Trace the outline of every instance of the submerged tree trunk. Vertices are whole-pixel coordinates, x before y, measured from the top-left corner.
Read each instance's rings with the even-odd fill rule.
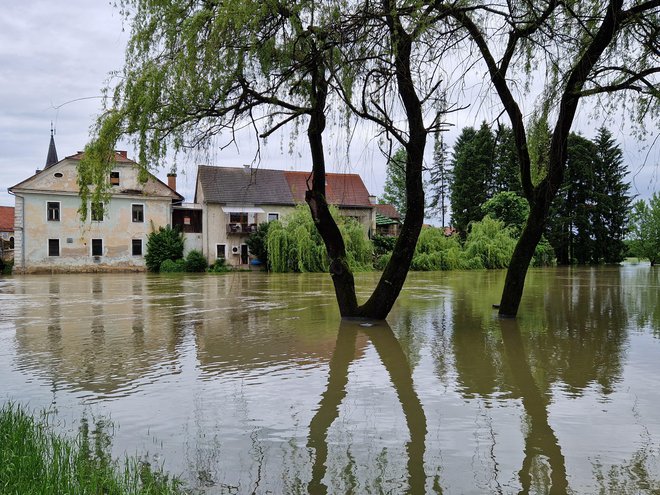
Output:
[[[407,153],[406,170],[406,190],[407,212],[405,220],[391,257],[373,293],[364,305],[358,307],[353,275],[347,260],[345,245],[340,231],[330,213],[325,195],[325,165],[322,140],[322,134],[325,128],[325,108],[328,84],[324,76],[322,63],[311,71],[312,94],[312,108],[308,130],[308,137],[311,149],[313,169],[313,184],[306,194],[306,199],[319,232],[324,241],[330,261],[330,270],[340,311],[341,317],[361,317],[373,319],[385,319],[392,308],[405,282],[412,260],[424,217],[423,158],[427,134],[422,115],[422,105],[416,93],[411,70],[412,37],[406,32],[388,0],[382,0],[387,17],[390,36],[395,47],[394,64],[399,96],[403,103],[408,121],[408,140],[403,143]]]
[[[308,204],[316,226],[324,242],[330,262],[330,271],[341,316],[346,317],[359,316],[359,313],[353,275],[347,260],[345,244],[340,231],[329,209],[325,194],[325,185],[326,175],[322,136],[326,124],[325,109],[327,93],[327,82],[320,72],[322,67],[312,71],[312,89],[313,99],[308,128],[308,137],[312,159],[312,188],[306,192],[305,200]]]
[[[499,308],[499,316],[504,317],[516,317],[522,296],[526,275],[538,244],[542,237],[548,213],[550,200],[545,198],[540,201],[535,201],[531,207],[526,224],[516,245],[508,268]]]

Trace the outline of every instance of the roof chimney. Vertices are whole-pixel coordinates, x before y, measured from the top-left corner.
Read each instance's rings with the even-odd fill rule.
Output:
[[[167,174],[167,178],[168,186],[174,191],[176,191],[176,186],[177,186],[176,182],[177,174],[175,173],[169,173]]]
[[[115,150],[116,154],[123,158],[127,159],[127,151],[125,150]]]

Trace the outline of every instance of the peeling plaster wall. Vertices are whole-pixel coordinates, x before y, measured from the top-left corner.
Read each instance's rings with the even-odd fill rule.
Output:
[[[22,236],[16,235],[16,258],[15,271],[23,273],[46,272],[145,270],[144,255],[146,251],[147,235],[153,230],[171,223],[171,190],[153,179],[142,185],[137,182],[137,171],[130,166],[116,166],[120,174],[120,185],[113,187],[114,194],[105,209],[102,221],[91,221],[89,212],[87,219],[81,220],[78,210],[80,205],[76,180],[76,161],[63,162],[35,176],[24,189],[16,192],[16,226],[22,226]],[[48,220],[48,202],[59,202],[59,221]],[[133,222],[132,209],[133,204],[142,204],[144,213],[143,222]],[[48,256],[49,239],[59,239],[59,256]],[[92,256],[92,239],[102,239],[102,256]],[[135,238],[142,241],[142,255],[132,255],[132,242]]]

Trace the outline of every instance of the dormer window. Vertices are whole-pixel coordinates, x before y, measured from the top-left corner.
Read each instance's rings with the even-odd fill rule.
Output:
[[[110,184],[113,186],[117,186],[120,184],[119,179],[119,172],[115,171],[111,172],[110,173]]]

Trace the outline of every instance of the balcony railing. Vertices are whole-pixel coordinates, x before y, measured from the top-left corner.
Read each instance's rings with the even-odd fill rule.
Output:
[[[226,232],[229,234],[249,234],[255,232],[257,229],[257,224],[228,223],[226,227]]]

